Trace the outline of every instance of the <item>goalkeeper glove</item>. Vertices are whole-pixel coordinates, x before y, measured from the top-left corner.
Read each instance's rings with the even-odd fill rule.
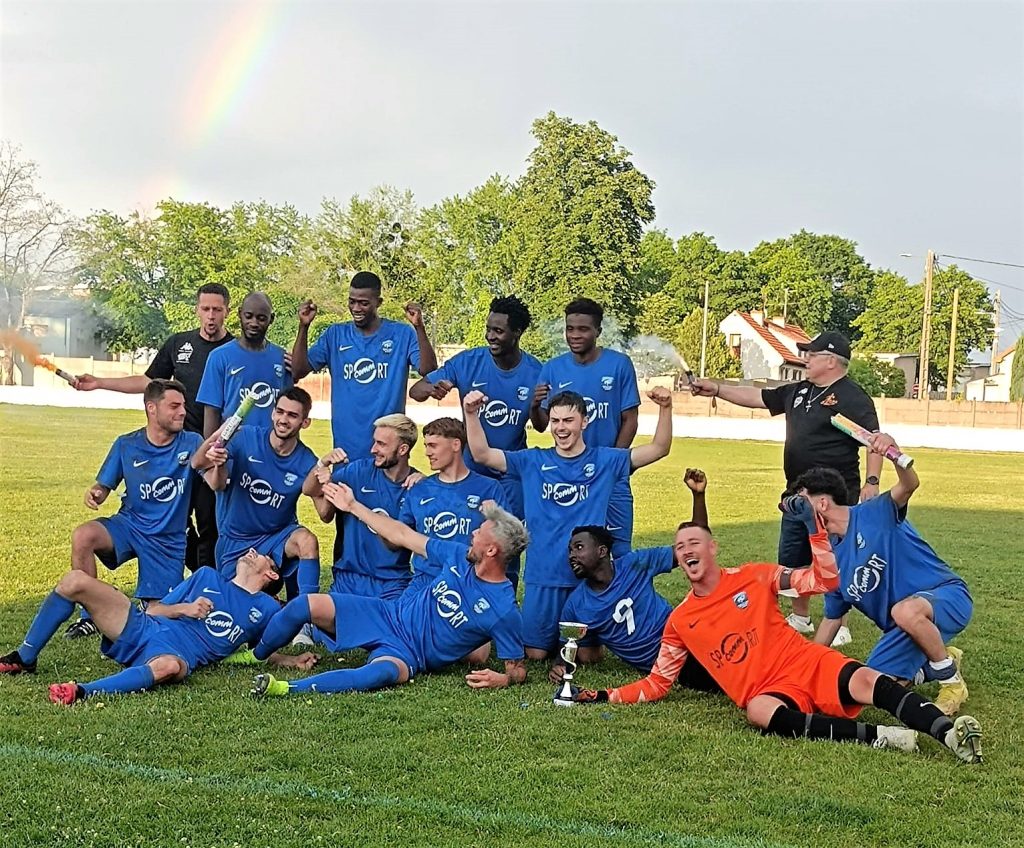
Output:
[[[584,704],[601,703],[608,702],[609,698],[609,694],[608,690],[602,690],[582,689],[574,694],[574,700],[578,703]]]
[[[780,511],[805,524],[809,535],[815,535],[819,530],[814,509],[806,498],[797,494],[784,497],[779,505]]]

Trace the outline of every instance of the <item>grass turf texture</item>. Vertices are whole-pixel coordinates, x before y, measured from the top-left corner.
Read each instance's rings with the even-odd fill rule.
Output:
[[[464,686],[461,666],[389,692],[254,702],[245,697],[253,670],[241,667],[204,669],[186,683],[144,695],[98,698],[66,710],[46,702],[47,683],[100,677],[115,668],[97,653],[98,640],[54,640],[40,658],[37,675],[0,679],[0,778],[4,845],[144,846],[425,845],[655,845],[703,847],[801,845],[982,846],[1024,844],[1021,671],[1024,649],[1019,638],[1024,550],[1019,456],[918,450],[914,451],[924,483],[912,506],[912,518],[932,545],[968,580],[976,603],[975,619],[961,638],[973,712],[985,726],[985,766],[965,768],[928,739],[917,756],[848,745],[761,738],[726,699],[677,691],[659,705],[554,709],[544,666],[533,664],[525,687],[477,693]],[[70,532],[92,516],[81,501],[115,435],[139,427],[141,413],[0,406],[0,447],[6,494],[0,516],[0,651],[18,645],[41,598],[68,567]],[[675,523],[690,516],[689,494],[680,483],[684,467],[698,465],[709,473],[709,508],[725,565],[774,558],[782,447],[771,444],[677,439],[669,459],[634,476],[637,546],[669,543]],[[582,686],[625,683],[635,675],[615,659],[580,670]],[[877,634],[872,625],[854,615],[852,656],[865,657]],[[329,552],[334,528],[319,523],[307,501],[299,514]],[[316,421],[305,438],[318,454],[329,448],[329,426]],[[674,602],[683,595],[683,579],[674,574],[659,578],[659,588]],[[128,566],[105,577],[130,591],[136,570]],[[886,721],[883,712],[867,710],[867,720]],[[321,670],[339,661],[325,656]],[[113,513],[114,498],[99,514]]]

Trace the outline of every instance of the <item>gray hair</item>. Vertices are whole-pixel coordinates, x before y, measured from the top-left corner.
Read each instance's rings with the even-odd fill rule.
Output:
[[[844,357],[837,354],[833,354],[836,360],[837,364],[845,370],[848,370],[850,365],[850,359]]]
[[[481,507],[481,511],[485,519],[494,523],[493,534],[500,548],[506,562],[511,561],[525,550],[529,541],[529,535],[523,522],[513,515],[492,502],[485,502]]]

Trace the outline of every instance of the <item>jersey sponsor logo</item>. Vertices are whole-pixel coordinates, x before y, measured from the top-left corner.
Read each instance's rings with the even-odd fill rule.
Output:
[[[611,391],[614,386],[614,377],[610,376],[606,376],[601,378],[601,386],[604,391]]]
[[[251,499],[257,505],[267,505],[274,509],[279,509],[285,500],[284,495],[276,493],[269,482],[261,478],[254,478],[246,472],[243,472],[239,482],[242,489],[248,492]]]
[[[394,348],[394,344],[393,340],[387,339],[382,342],[381,347],[382,353],[389,355],[393,352]]]
[[[583,468],[583,472],[585,477],[589,478],[593,477],[596,471],[596,467],[594,463],[586,463]]]
[[[613,614],[613,621],[619,624],[626,624],[627,635],[632,635],[635,630],[635,621],[633,609],[634,601],[630,596],[619,600],[616,604]]]
[[[343,379],[352,380],[361,384],[368,384],[377,379],[387,379],[389,363],[379,363],[369,358],[363,357],[350,364],[345,364],[343,370]]]
[[[744,591],[734,594],[732,600],[736,607],[741,610],[746,609],[749,604],[749,600],[748,596]]]
[[[342,345],[338,347],[338,352],[342,353],[347,351],[353,348],[355,346],[353,345]]]
[[[290,472],[285,474],[283,479],[284,485],[290,487],[294,485],[298,478],[296,474]]]
[[[468,509],[473,510],[478,510],[481,504],[481,500],[479,496],[475,495],[469,495],[466,500],[466,504]]]
[[[572,385],[573,381],[569,380],[570,381],[563,381],[565,382],[560,381],[558,387],[560,389],[562,389],[570,385]]]
[[[135,459],[137,460],[133,460],[133,467],[136,468],[140,467],[148,463],[150,461],[147,459],[141,460]]]
[[[452,627],[457,629],[468,620],[468,616],[461,610],[462,599],[460,594],[455,590],[450,588],[444,579],[436,582],[431,591],[434,597],[437,613],[443,619],[447,620]]]
[[[189,460],[189,455],[188,451],[183,451],[178,453],[177,457],[177,461],[179,465],[183,466],[187,464]]]
[[[597,402],[592,398],[588,397],[584,397],[587,413],[587,422],[591,423],[596,419],[608,419],[610,407],[610,402]]]
[[[543,500],[549,500],[561,507],[570,507],[585,500],[589,497],[589,484],[559,483],[552,484],[543,483],[541,489],[541,496]]]
[[[485,598],[481,597],[476,602],[473,607],[474,613],[481,614],[490,608],[490,604]]]
[[[250,622],[254,623],[258,623],[262,618],[263,614],[258,608],[252,607],[249,612],[249,618]]]
[[[194,351],[193,347],[190,342],[186,342],[179,347],[176,353],[176,361],[181,364],[188,364]]]
[[[153,500],[164,503],[169,502],[184,492],[185,480],[166,477],[159,478],[152,483],[140,483],[139,488],[140,495],[143,500]]]
[[[518,386],[516,394],[518,401],[526,401],[529,397],[529,388],[526,386]]]
[[[861,600],[864,596],[874,591],[880,585],[882,574],[887,566],[887,562],[876,554],[872,554],[868,562],[858,567],[854,572],[853,577],[846,590],[849,597],[857,601]]]
[[[484,408],[483,415],[483,420],[492,427],[498,427],[508,424],[512,426],[518,426],[522,415],[522,410],[510,408],[505,401],[499,399],[495,399],[488,402]]]
[[[229,369],[229,376],[235,376],[247,367],[243,365],[239,367]]]
[[[271,387],[269,384],[263,381],[259,381],[254,384],[247,390],[255,396],[255,406],[262,408],[266,408],[272,406],[278,395],[279,389]],[[247,391],[244,387],[239,392],[239,399],[243,399]]]
[[[743,632],[733,632],[726,635],[722,640],[719,648],[711,651],[710,658],[717,668],[722,668],[725,663],[736,665],[743,663],[748,657],[752,648],[758,644],[758,635],[756,627]]]
[[[233,617],[229,612],[222,610],[214,610],[203,620],[207,630],[214,638],[224,638],[233,643],[237,642],[244,629],[240,626],[235,624]]]
[[[424,519],[424,532],[440,539],[449,539],[458,534],[465,536],[471,532],[470,528],[471,522],[469,518],[461,518],[450,511],[445,511]]]
[[[372,508],[371,512],[389,517],[390,517],[389,513],[384,509],[380,507]],[[380,535],[371,527],[367,526],[367,529],[374,535]]]

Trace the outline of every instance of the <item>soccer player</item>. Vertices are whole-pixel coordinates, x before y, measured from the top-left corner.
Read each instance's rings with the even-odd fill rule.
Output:
[[[717,564],[717,545],[708,529],[688,522],[681,525],[675,537],[675,556],[692,589],[668,618],[658,657],[648,677],[612,690],[583,690],[577,696],[579,702],[633,703],[658,700],[668,694],[683,665],[691,654],[703,665],[735,704],[745,710],[748,721],[768,734],[867,743],[879,748],[917,749],[917,731],[929,734],[965,762],[981,763],[981,728],[975,718],[961,715],[954,723],[935,706],[890,678],[824,645],[809,642],[786,623],[778,607],[779,593],[809,595],[831,591],[839,585],[836,563],[825,531],[809,502],[801,497],[788,508],[815,532],[811,535],[812,567],[796,570],[765,562],[724,569]],[[863,705],[872,705],[888,711],[908,727],[879,726],[856,721]]]
[[[505,575],[506,564],[523,550],[528,538],[522,522],[490,501],[482,505],[485,522],[473,533],[470,545],[429,538],[357,501],[351,487],[328,483],[324,494],[333,505],[363,522],[391,544],[405,548],[444,567],[433,584],[394,603],[346,594],[303,595],[288,604],[266,631],[253,653],[260,660],[287,643],[308,622],[332,636],[337,651],[364,647],[370,654],[364,667],[326,672],[300,681],[278,681],[268,674],[255,677],[253,696],[275,696],[314,691],[328,693],[356,690],[365,691],[405,683],[419,673],[444,669],[488,641],[496,643],[498,657],[504,661],[504,674],[489,668],[472,670],[464,679],[472,688],[500,688],[526,681],[520,617],[512,587]]]
[[[421,307],[415,303],[406,303],[405,314],[410,326],[382,317],[377,313],[383,301],[381,279],[373,272],[359,271],[350,281],[348,303],[353,322],[335,323],[326,328],[312,347],[308,348],[308,330],[317,314],[317,306],[309,300],[300,307],[298,332],[292,351],[293,374],[297,380],[309,373],[327,368],[331,377],[331,421],[334,447],[342,449],[350,460],[363,459],[370,455],[374,422],[382,416],[405,413],[407,384],[410,366],[423,375],[437,368],[436,356],[426,333]],[[333,559],[341,559],[343,535],[342,517],[339,513]]]
[[[281,606],[265,591],[279,579],[271,559],[249,551],[239,559],[234,580],[228,580],[212,568],[202,567],[143,612],[116,589],[78,570],[67,573],[43,602],[20,648],[0,658],[0,674],[34,673],[38,655],[78,603],[88,610],[102,634],[102,654],[125,667],[120,672],[89,683],[66,682],[49,686],[49,700],[65,706],[98,694],[118,694],[147,690],[159,685],[181,682],[194,670],[224,659],[244,645],[254,643]],[[266,658],[279,666],[309,669],[318,661],[313,653],[292,656],[277,654]]]
[[[306,477],[317,461],[315,454],[300,440],[300,432],[310,425],[311,398],[305,390],[293,386],[280,394],[271,417],[272,428],[255,427],[244,423],[224,448],[216,447],[217,434],[210,435],[192,458],[193,467],[204,472],[205,483],[214,491],[223,492],[221,531],[217,545],[217,568],[230,580],[241,556],[250,549],[269,557],[277,564],[290,598],[298,594],[319,591],[320,568],[317,536],[298,523],[297,505]],[[330,508],[321,497],[314,501],[319,512],[326,514]],[[228,460],[232,463],[231,477],[226,476]]]
[[[261,292],[252,292],[246,296],[238,310],[242,331],[241,336],[212,352],[208,359],[197,397],[198,402],[205,405],[203,433],[208,436],[220,427],[224,419],[235,411],[245,395],[251,392],[255,395],[255,406],[245,420],[252,426],[267,427],[271,426],[271,414],[280,391],[292,385],[292,378],[286,366],[284,349],[266,340],[267,331],[275,319],[269,298]]]
[[[117,437],[92,485],[85,494],[85,506],[96,511],[123,480],[126,489],[118,513],[79,524],[72,534],[72,569],[96,578],[96,558],[112,571],[131,559],[138,559],[138,577],[135,596],[144,601],[161,598],[182,580],[184,570],[187,516],[195,475],[188,461],[203,439],[199,434],[185,431],[185,388],[174,380],[154,379],[147,384],[143,393],[147,422],[145,428]],[[64,632],[70,640],[93,635],[99,631],[86,612]]]
[[[829,645],[843,615],[854,606],[884,631],[864,664],[899,680],[917,683],[934,680],[940,684],[936,705],[947,715],[955,715],[967,699],[968,690],[959,668],[963,652],[945,644],[967,626],[973,611],[973,603],[965,582],[937,555],[906,518],[909,500],[920,484],[916,470],[895,465],[898,481],[888,492],[855,506],[846,506],[847,489],[841,476],[832,469],[816,468],[803,473],[795,483],[799,493],[808,497],[832,537],[839,572],[838,587],[825,596],[825,612],[814,641]],[[885,433],[873,437],[872,449],[881,455],[896,442]]]
[[[409,455],[418,438],[416,424],[402,413],[379,417],[373,424],[371,458],[346,461],[345,450],[336,448],[322,457],[307,477],[302,491],[315,499],[323,495],[323,485],[331,481],[350,485],[371,510],[397,519],[407,492],[407,484],[414,471],[409,464]],[[392,600],[400,596],[411,579],[408,549],[390,547],[370,528],[344,511],[342,555],[334,562],[331,592],[357,595]],[[320,515],[325,522],[334,519],[336,509],[328,503],[327,510]]]
[[[204,414],[202,405],[196,400],[207,360],[213,350],[231,341],[233,337],[224,326],[230,297],[227,287],[211,282],[198,288],[195,311],[200,326],[196,329],[174,334],[167,339],[144,374],[111,378],[99,378],[89,374],[78,375],[74,388],[80,391],[108,390],[131,394],[141,394],[153,379],[173,379],[181,383],[185,390],[185,430],[203,434]],[[186,568],[192,572],[202,565],[213,565],[215,561],[215,546],[217,535],[214,494],[207,486],[192,486],[189,521],[187,527]]]
[[[772,388],[730,385],[696,377],[690,382],[693,395],[720,397],[737,405],[750,408],[767,408],[772,415],[785,414],[784,471],[787,485],[782,498],[795,492],[794,484],[798,476],[811,467],[824,466],[836,469],[848,484],[848,504],[878,496],[882,460],[877,454],[867,451],[865,483],[860,484],[859,443],[831,425],[831,417],[839,412],[871,431],[879,429],[873,401],[847,374],[852,353],[849,341],[841,333],[826,331],[809,342],[796,344],[807,356],[805,380]],[[782,513],[777,561],[790,568],[807,567],[811,560],[811,552],[804,525],[787,513]],[[809,613],[809,599],[797,596],[792,602],[793,613],[786,620],[801,633],[814,633]],[[851,642],[849,630],[845,626],[837,633],[836,646]]]
[[[647,394],[660,408],[655,435],[650,443],[630,449],[588,446],[583,439],[587,425],[587,402],[578,393],[564,392],[550,398],[549,411],[554,447],[507,451],[490,447],[478,415],[488,399],[481,391],[469,392],[464,401],[467,436],[474,459],[499,472],[511,474],[522,482],[525,518],[531,533],[524,584],[523,612],[524,640],[529,658],[541,660],[558,644],[558,619],[567,598],[578,582],[564,555],[574,526],[607,525],[613,490],[627,482],[631,470],[644,467],[668,455],[672,436],[672,396],[666,389],[658,388]],[[628,553],[632,531],[632,513],[611,531],[615,539],[614,554]]]
[[[429,398],[442,399],[454,388],[462,401],[471,390],[482,390],[488,395],[488,402],[481,415],[489,445],[502,450],[521,450],[526,448],[526,428],[541,368],[541,362],[520,348],[522,333],[532,324],[528,306],[515,295],[494,298],[490,304],[485,333],[486,345],[457,353],[442,366],[422,377],[409,391],[410,398],[422,402]],[[469,448],[465,446],[465,463],[470,470],[489,477],[497,477],[505,492],[503,504],[518,517],[523,518],[522,490],[518,481],[506,475],[502,476],[473,460]],[[509,575],[515,585],[518,579],[518,567]]]
[[[644,673],[650,672],[659,652],[662,632],[673,607],[654,588],[653,577],[671,571],[676,565],[672,546],[639,549],[614,559],[611,553],[613,541],[608,529],[600,526],[575,527],[569,542],[568,555],[570,567],[580,582],[568,597],[559,620],[587,624],[587,633],[579,642],[578,662],[583,663],[598,661],[603,645],[623,661]],[[707,483],[706,476],[698,469],[687,469],[683,479],[693,499],[692,523],[708,526],[705,492]],[[721,691],[692,657],[680,674],[683,685],[704,690]],[[549,673],[550,682],[560,683],[565,670],[561,660],[556,660]]]

